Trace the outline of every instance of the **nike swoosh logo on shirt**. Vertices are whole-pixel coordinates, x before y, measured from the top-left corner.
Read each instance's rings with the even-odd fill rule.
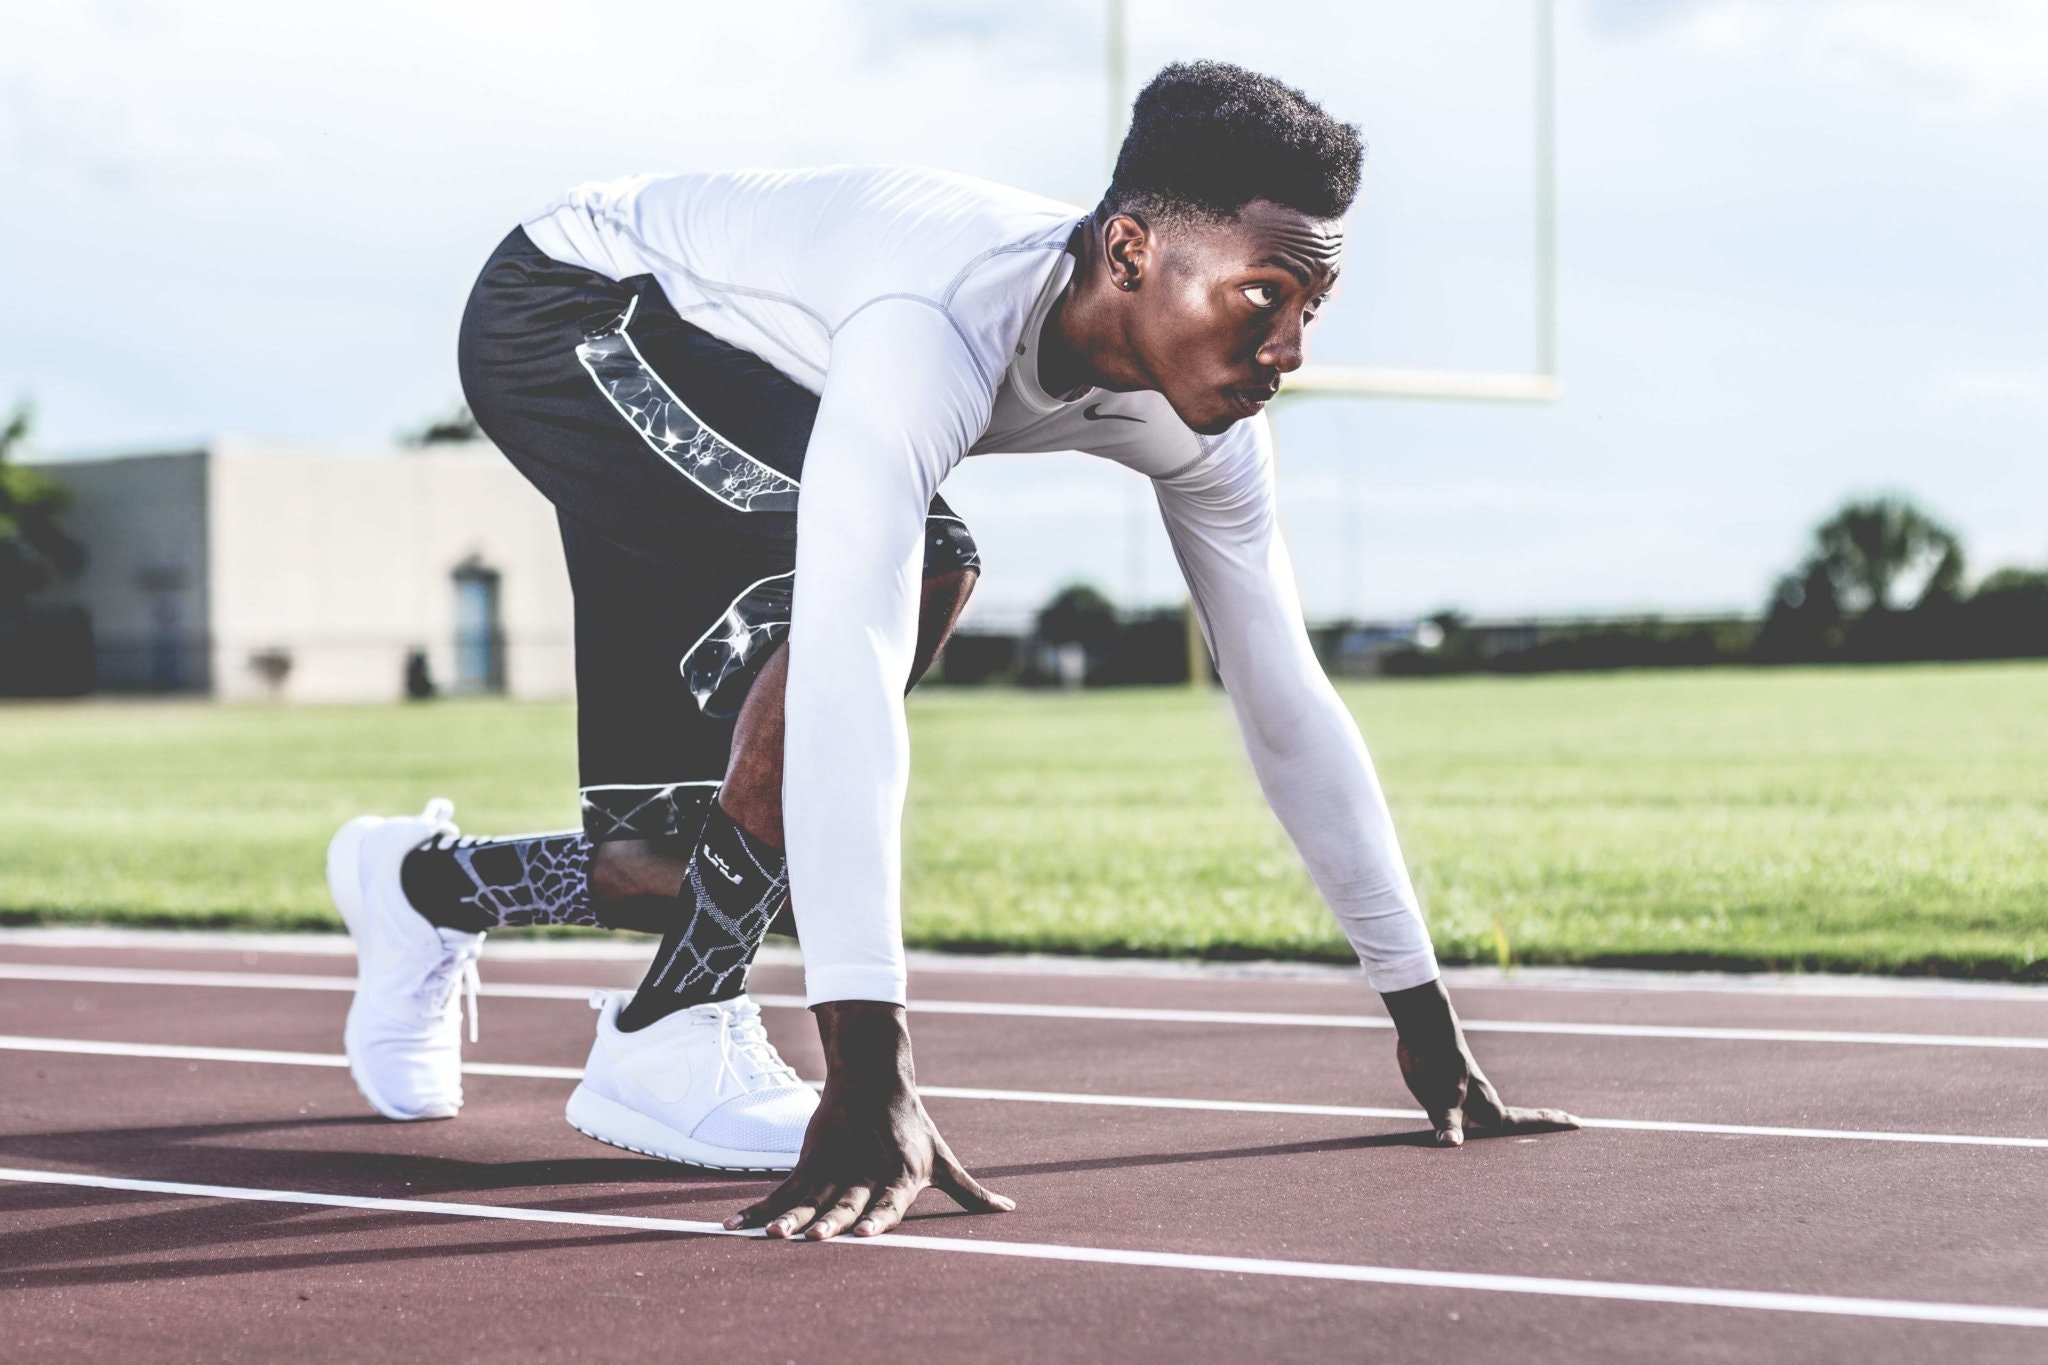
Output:
[[[1089,421],[1116,420],[1143,423],[1145,419],[1138,417],[1120,414],[1101,412],[1099,404],[1090,404],[1083,412],[1084,418]]]

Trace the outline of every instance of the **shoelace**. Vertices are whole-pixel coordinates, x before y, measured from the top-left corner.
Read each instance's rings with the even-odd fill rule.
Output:
[[[755,1080],[793,1084],[801,1083],[797,1073],[783,1060],[770,1043],[761,1021],[760,1008],[750,1000],[726,1006],[721,1012],[727,1019],[727,1029],[741,1055],[751,1065]]]
[[[430,1013],[437,1016],[445,1012],[458,988],[463,992],[469,1039],[473,1043],[479,1038],[479,1007],[480,974],[477,964],[481,951],[481,941],[473,939],[460,947],[452,948],[427,972],[418,994]]]
[[[729,1015],[723,1007],[715,1004],[708,1007],[715,1012],[718,1020],[720,1065],[719,1072],[714,1082],[713,1095],[722,1095],[724,1082],[727,1075],[732,1076],[741,1093],[751,1093],[751,1088],[744,1077],[733,1063],[732,1048],[734,1033]]]
[[[738,1005],[711,1003],[692,1007],[692,1012],[716,1020],[719,1031],[718,1042],[720,1065],[713,1089],[714,1095],[722,1095],[726,1077],[730,1076],[741,1093],[752,1093],[756,1083],[769,1082],[798,1083],[798,1078],[773,1049],[761,1024],[758,1007],[750,1001]],[[749,1065],[745,1073],[734,1061],[736,1056]]]

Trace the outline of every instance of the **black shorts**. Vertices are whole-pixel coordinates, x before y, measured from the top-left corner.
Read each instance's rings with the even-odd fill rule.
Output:
[[[574,596],[580,781],[585,829],[594,841],[693,834],[726,768],[736,712],[763,661],[787,634],[794,569],[798,482],[819,398],[752,353],[723,342],[678,316],[650,274],[618,281],[547,257],[516,227],[488,260],[470,296],[460,330],[459,365],[465,396],[482,430],[556,508]],[[925,575],[979,567],[974,543],[963,522],[936,498],[929,511]]]

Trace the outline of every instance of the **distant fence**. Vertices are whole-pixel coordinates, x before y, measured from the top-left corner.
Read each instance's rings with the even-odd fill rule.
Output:
[[[1737,616],[1630,616],[1435,623],[1433,637],[1390,646],[1379,652],[1368,671],[1393,676],[1434,676],[1473,672],[1523,673],[1707,666],[1750,662],[1760,623],[1756,618]]]
[[[463,664],[452,640],[429,652],[423,641],[387,635],[216,640],[184,631],[95,637],[84,611],[59,608],[0,618],[0,696],[66,696],[98,691],[122,692],[384,698],[512,689],[533,696],[532,678],[554,679],[538,695],[568,695],[573,675],[573,643],[566,631],[502,632],[488,643],[500,666],[484,683],[456,675]],[[1782,653],[1758,618],[1723,615],[1537,618],[1478,621],[1339,622],[1311,628],[1311,644],[1332,677],[1421,677],[1483,672],[1504,674],[1771,663],[2048,656],[2048,617],[1990,621],[1980,631],[1911,633],[1905,621],[1881,635],[1868,629],[1828,652]],[[947,685],[1084,686],[1173,685],[1187,680],[1188,655],[1184,612],[1170,609],[1123,615],[1105,641],[1087,649],[1041,641],[1028,629],[961,628],[952,635],[927,681]]]

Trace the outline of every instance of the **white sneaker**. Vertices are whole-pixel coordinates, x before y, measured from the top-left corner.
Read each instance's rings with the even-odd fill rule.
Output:
[[[599,991],[590,1000],[600,1013],[596,1039],[581,1081],[566,1105],[569,1124],[588,1136],[617,1147],[676,1162],[722,1170],[784,1172],[794,1165],[819,1098],[778,1055],[761,1026],[759,1008],[743,995],[727,1002],[694,1005],[634,1032],[619,1032],[616,1019],[632,992]]]
[[[343,825],[329,844],[326,867],[330,893],[353,939],[358,959],[357,986],[345,1025],[344,1042],[351,1075],[364,1097],[383,1116],[400,1121],[454,1117],[461,1107],[461,992],[467,988],[471,1039],[476,1037],[477,962],[486,935],[433,926],[411,904],[403,892],[400,873],[406,854],[437,835],[456,836],[451,803],[436,797],[415,817],[359,817]]]

